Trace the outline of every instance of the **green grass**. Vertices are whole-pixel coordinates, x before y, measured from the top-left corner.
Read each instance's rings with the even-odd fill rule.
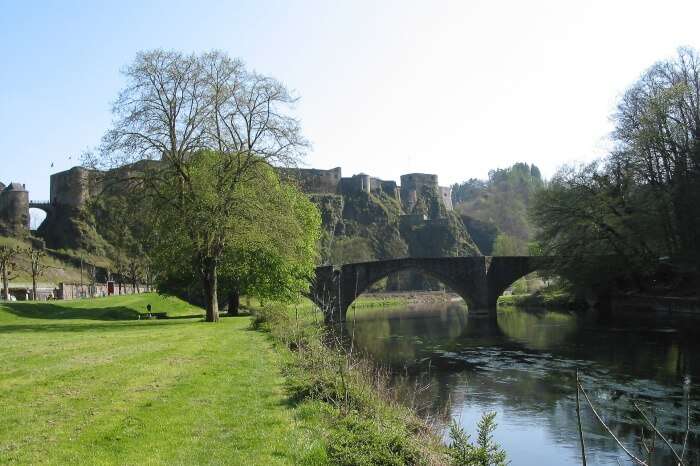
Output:
[[[333,344],[332,334],[317,324],[322,318],[316,310],[306,307],[269,303],[262,307],[253,307],[253,327],[268,332],[272,335],[284,362],[284,372],[289,395],[295,402],[300,412],[321,426],[327,437],[326,452],[332,464],[345,465],[428,465],[447,464],[446,449],[441,443],[438,433],[428,424],[417,417],[414,411],[399,402],[389,384],[388,374],[367,360],[348,353],[343,347]]]
[[[280,358],[267,335],[249,330],[250,317],[223,318],[217,325],[201,322],[201,310],[175,299],[146,294],[131,296],[48,303],[2,303],[0,311],[0,464],[239,464],[243,465],[324,464],[326,455],[317,424],[289,404],[285,395]],[[172,319],[156,320],[134,320],[149,302],[156,312],[167,312]]]

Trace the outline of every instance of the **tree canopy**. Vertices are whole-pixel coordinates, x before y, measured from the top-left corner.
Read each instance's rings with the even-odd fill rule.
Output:
[[[242,62],[218,51],[188,55],[173,51],[153,50],[140,53],[124,71],[127,82],[113,105],[114,124],[104,137],[97,156],[86,155],[86,161],[97,167],[122,167],[124,179],[130,190],[145,193],[155,214],[152,218],[156,240],[155,265],[165,275],[160,279],[162,286],[184,275],[175,269],[193,271],[202,288],[207,310],[207,321],[217,321],[219,308],[218,285],[221,265],[227,278],[252,287],[244,278],[252,275],[241,271],[242,264],[232,265],[226,260],[234,257],[241,261],[263,254],[269,261],[274,254],[279,260],[292,261],[300,256],[289,252],[284,242],[272,241],[269,230],[265,240],[256,241],[263,229],[275,229],[292,235],[286,239],[300,249],[304,249],[293,235],[299,233],[283,216],[302,215],[308,229],[305,234],[316,235],[315,218],[287,187],[282,188],[271,169],[271,165],[289,165],[297,162],[308,144],[301,134],[300,125],[290,112],[296,100],[281,83],[273,78],[247,70]],[[241,246],[235,251],[231,249],[233,242]]]
[[[490,170],[488,180],[472,179],[452,186],[454,209],[461,214],[465,224],[484,254],[499,254],[508,243],[507,250],[512,254],[527,254],[529,242],[534,234],[528,215],[528,210],[535,193],[544,186],[540,171],[534,164],[516,163],[511,168]]]
[[[631,279],[635,286],[649,286],[662,263],[695,264],[700,256],[698,233],[700,226],[700,112],[700,58],[695,50],[680,48],[676,58],[654,64],[623,96],[615,113],[614,150],[602,160],[587,165],[562,167],[546,189],[537,194],[532,214],[539,229],[538,239],[544,254],[560,257],[553,263],[553,270],[580,284],[607,282],[615,279]]]

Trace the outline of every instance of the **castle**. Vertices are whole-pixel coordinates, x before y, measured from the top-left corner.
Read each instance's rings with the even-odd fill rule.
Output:
[[[435,193],[447,211],[452,211],[451,187],[439,186],[437,175],[431,174],[413,173],[400,176],[400,186],[394,181],[382,180],[363,173],[357,174],[350,177],[342,177],[342,172],[340,166],[329,170],[294,168],[281,170],[283,174],[297,180],[302,191],[309,194],[331,194],[348,195],[361,192],[377,194],[384,193],[400,202],[405,212],[411,212],[419,197],[426,192]]]
[[[8,236],[17,236],[28,233],[30,227],[29,208],[37,208],[47,212],[47,219],[53,219],[57,216],[70,216],[84,207],[90,198],[101,192],[105,178],[120,178],[132,171],[141,169],[142,165],[154,162],[145,161],[104,172],[77,166],[65,171],[53,174],[50,178],[50,199],[46,201],[30,201],[28,192],[24,184],[12,183],[6,186],[0,182],[0,234]],[[357,174],[350,177],[343,177],[340,166],[329,170],[297,168],[283,168],[279,170],[282,176],[296,180],[302,191],[308,194],[326,194],[349,195],[360,193],[375,194],[383,194],[397,200],[405,213],[410,214],[420,197],[426,193],[431,193],[438,198],[446,211],[452,211],[451,188],[439,186],[437,175],[417,173],[402,175],[400,187],[395,181],[382,180],[363,173]]]

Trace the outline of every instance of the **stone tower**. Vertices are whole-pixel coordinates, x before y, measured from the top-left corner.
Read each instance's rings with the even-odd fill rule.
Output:
[[[426,190],[433,192],[438,193],[438,179],[437,175],[432,174],[412,173],[403,175],[400,177],[401,183],[400,194],[404,209],[407,212],[411,212],[416,204],[420,195]]]
[[[0,234],[11,236],[20,236],[26,234],[29,230],[29,195],[24,184],[16,183],[11,183],[0,191]]]

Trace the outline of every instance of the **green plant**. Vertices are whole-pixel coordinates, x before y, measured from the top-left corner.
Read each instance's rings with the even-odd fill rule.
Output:
[[[508,464],[506,453],[501,448],[493,439],[493,432],[497,425],[495,421],[496,413],[492,412],[484,413],[477,425],[477,442],[475,444],[470,441],[470,437],[458,423],[453,420],[450,426],[450,436],[452,440],[449,450],[449,454],[451,458],[451,464],[455,466],[502,466]]]
[[[333,464],[343,466],[366,465],[393,465],[400,466],[408,464],[422,464],[426,462],[421,458],[419,449],[411,441],[405,430],[394,424],[383,425],[375,420],[361,418],[355,414],[340,419],[331,435],[328,447],[328,455]]]

